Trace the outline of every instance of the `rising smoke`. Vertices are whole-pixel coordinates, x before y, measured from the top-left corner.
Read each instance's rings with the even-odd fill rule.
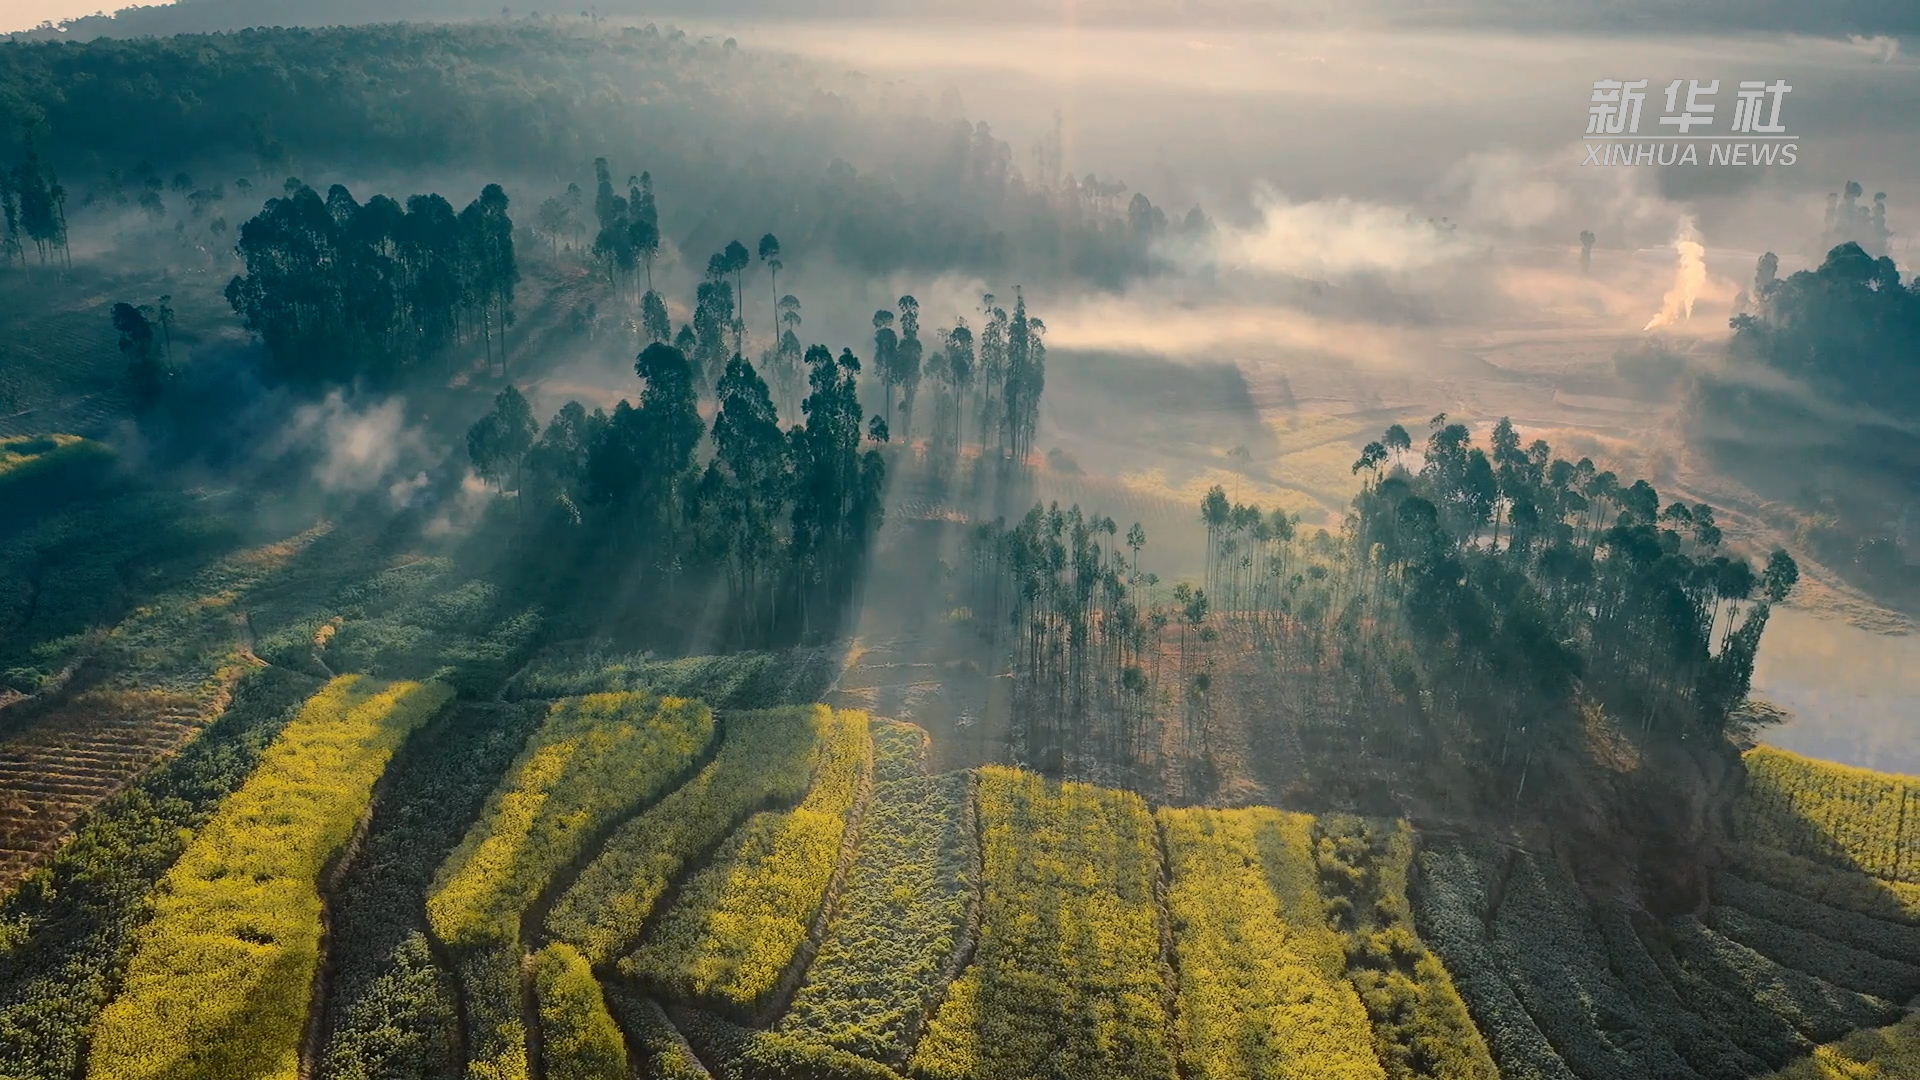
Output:
[[[1673,283],[1664,296],[1662,309],[1642,327],[1643,331],[1670,326],[1681,320],[1691,318],[1695,302],[1708,280],[1704,248],[1692,218],[1682,218],[1673,244],[1678,260]]]

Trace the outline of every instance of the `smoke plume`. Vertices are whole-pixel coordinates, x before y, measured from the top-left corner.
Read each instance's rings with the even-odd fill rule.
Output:
[[[1700,242],[1697,230],[1691,218],[1682,218],[1673,246],[1679,258],[1673,283],[1664,296],[1662,309],[1643,327],[1643,331],[1669,326],[1682,319],[1690,319],[1695,301],[1708,280],[1704,246]]]

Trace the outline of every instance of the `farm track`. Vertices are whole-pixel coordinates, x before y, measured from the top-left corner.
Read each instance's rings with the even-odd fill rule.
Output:
[[[761,1026],[772,1027],[786,1014],[817,954],[828,929],[838,912],[847,877],[857,853],[875,785],[873,743],[869,735],[863,771],[837,855],[833,872],[819,905],[809,922],[807,935],[779,979],[771,996],[758,1017]]]

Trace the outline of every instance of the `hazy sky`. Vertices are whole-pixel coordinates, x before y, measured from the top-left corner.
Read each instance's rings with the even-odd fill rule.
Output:
[[[101,11],[111,11],[126,5],[127,0],[0,0],[0,33],[28,29],[48,20],[56,22]],[[152,3],[161,3],[167,0],[146,0]]]

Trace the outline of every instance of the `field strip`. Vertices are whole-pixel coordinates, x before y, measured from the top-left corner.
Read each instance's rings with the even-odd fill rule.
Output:
[[[371,800],[373,786],[405,735],[438,712],[453,694],[439,684],[382,684],[351,675],[335,681],[313,698],[267,753],[253,776],[221,807],[156,890],[156,915],[142,931],[120,996],[101,1014],[87,1075],[94,1080],[138,1080],[175,1075],[223,1076],[265,1065],[269,1075],[290,1077],[298,1073],[300,1045],[320,954],[320,878],[327,863],[351,836]]]

